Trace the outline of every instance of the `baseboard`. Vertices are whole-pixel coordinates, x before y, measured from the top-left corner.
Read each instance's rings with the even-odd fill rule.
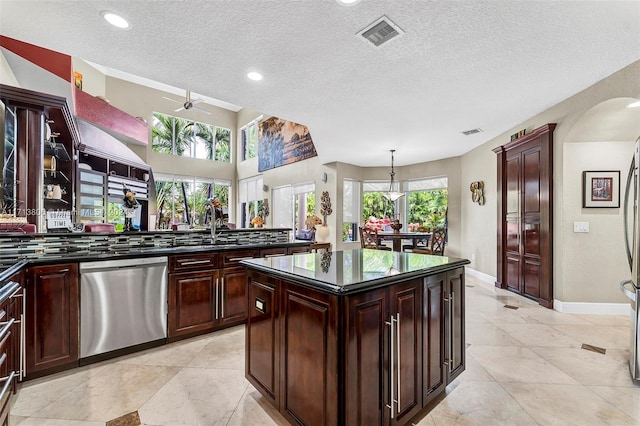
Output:
[[[578,302],[565,302],[555,299],[553,309],[559,312],[565,313],[580,314],[616,315],[630,315],[630,303],[600,303]]]
[[[471,276],[472,276],[488,283],[492,286],[495,286],[496,278],[489,275],[473,269],[469,267],[465,267],[465,272]]]

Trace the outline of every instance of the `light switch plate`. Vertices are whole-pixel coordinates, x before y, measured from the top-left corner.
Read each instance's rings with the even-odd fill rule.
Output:
[[[574,222],[574,233],[588,233],[589,231],[589,222]]]

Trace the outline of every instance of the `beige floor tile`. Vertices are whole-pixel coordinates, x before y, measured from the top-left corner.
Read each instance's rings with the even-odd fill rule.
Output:
[[[615,349],[623,349],[628,350],[630,343],[630,332],[628,327],[588,325],[577,325],[557,324],[552,327],[571,338],[583,343],[604,348],[608,350]]]
[[[522,346],[523,344],[519,340],[515,339],[506,332],[502,330],[492,323],[488,323],[473,322],[465,324],[466,328],[465,335],[466,343],[474,345],[505,346]]]
[[[465,381],[494,381],[494,379],[475,359],[474,357],[467,352],[465,359],[465,371],[459,375],[456,380]]]
[[[536,347],[531,349],[537,354],[579,382],[584,385],[621,386],[628,387],[634,387],[628,368],[629,351],[621,350],[607,350],[605,355],[582,349],[572,348],[550,348]]]
[[[537,425],[533,419],[498,383],[488,382],[462,382],[422,419],[415,425],[424,426],[473,425],[512,425],[516,426]]]
[[[585,426],[594,425],[637,425],[636,421],[606,401],[584,386],[513,383],[502,383],[504,388],[539,424],[544,425],[548,424]]]
[[[546,324],[530,324],[508,323],[499,323],[495,326],[502,330],[512,337],[520,342],[525,346],[562,347],[573,347],[577,348],[581,347],[582,343],[565,335]]]
[[[11,414],[18,416],[31,416],[73,390],[87,381],[91,375],[96,374],[105,365],[91,365],[66,372],[22,383],[19,386],[18,392],[12,403]]]
[[[21,423],[28,419],[28,417],[18,416],[10,415],[9,424],[12,426],[16,426]]]
[[[495,310],[478,310],[477,313],[489,321],[495,323],[540,323],[537,319],[528,315],[520,309],[516,310],[505,308],[504,304],[500,304]]]
[[[577,384],[575,380],[528,348],[524,347],[504,346],[491,346],[471,345],[467,350],[490,375],[498,382],[550,383]]]
[[[545,324],[579,324],[590,325],[591,323],[585,319],[577,315],[562,313],[549,309],[541,307],[524,307],[519,309],[522,314],[535,319],[539,322]]]
[[[176,367],[111,364],[93,374],[82,384],[36,413],[33,417],[96,421],[107,421],[136,410],[172,378],[180,369]]]
[[[578,318],[584,319],[597,325],[621,326],[622,327],[630,327],[631,323],[630,315],[597,315],[581,314],[576,316],[580,317]]]
[[[270,426],[274,425],[281,426],[289,425],[285,418],[278,412],[276,408],[267,401],[253,386],[249,385],[245,393],[241,399],[234,413],[227,424],[227,426],[244,426],[248,425],[257,426]]]
[[[38,418],[34,417],[30,417],[19,423],[22,426],[104,426],[105,422],[82,421],[61,419]],[[10,425],[13,426],[13,423]]]
[[[188,365],[193,359],[209,342],[211,338],[207,336],[207,338],[195,338],[184,341],[174,342],[164,346],[152,349],[118,358],[117,363],[122,364],[153,365],[158,366],[176,366],[183,367]]]
[[[191,426],[208,425],[223,425],[228,422],[248,386],[248,382],[244,378],[244,373],[236,370],[193,368],[184,368],[173,377],[164,387],[146,402],[138,411],[142,422],[151,425],[187,425]]]
[[[245,365],[245,338],[244,327],[238,328],[237,327],[212,338],[207,344],[189,363],[189,367],[215,368],[218,369],[232,369],[244,371]]]
[[[640,386],[632,387],[616,387],[594,386],[589,386],[590,389],[605,400],[634,419],[640,425]]]

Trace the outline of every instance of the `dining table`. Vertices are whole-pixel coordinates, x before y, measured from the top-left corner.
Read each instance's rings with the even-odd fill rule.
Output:
[[[420,240],[424,240],[428,241],[431,236],[431,232],[407,232],[385,231],[378,231],[377,235],[380,240],[392,240],[392,247],[393,251],[402,251],[402,240],[411,240],[414,248]]]

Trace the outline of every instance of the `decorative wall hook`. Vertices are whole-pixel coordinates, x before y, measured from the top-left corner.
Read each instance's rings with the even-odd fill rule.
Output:
[[[475,181],[477,182],[472,182],[470,186],[470,190],[472,193],[472,202],[476,202],[480,205],[484,205],[484,192],[483,194],[484,185],[483,181]]]

